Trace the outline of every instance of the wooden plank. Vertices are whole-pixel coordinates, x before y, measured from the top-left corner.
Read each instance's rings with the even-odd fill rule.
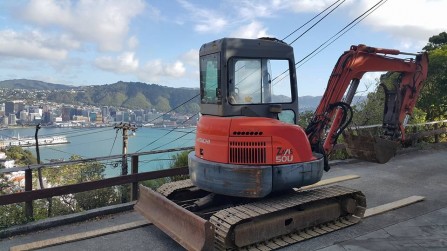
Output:
[[[304,189],[308,189],[323,186],[332,184],[344,181],[360,178],[360,176],[356,175],[347,175],[343,176],[340,176],[332,178],[322,180],[314,184],[307,186],[305,186],[294,190]]]
[[[68,243],[87,239],[109,234],[125,231],[146,226],[152,224],[145,220],[142,220],[105,228],[86,232],[69,235],[59,237],[45,240],[38,241],[20,245],[14,246],[10,248],[10,251],[35,250],[47,247],[59,245]]]
[[[410,196],[410,197],[396,201],[382,205],[372,208],[366,210],[364,217],[365,218],[373,216],[402,207],[421,201],[425,199],[425,197],[421,196]]]

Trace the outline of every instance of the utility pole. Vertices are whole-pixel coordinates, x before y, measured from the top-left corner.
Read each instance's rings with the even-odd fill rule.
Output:
[[[41,125],[40,123],[36,125],[35,137],[36,153],[37,160],[37,164],[41,164],[39,147],[38,138],[38,132],[40,128],[41,130]],[[38,169],[38,177],[40,189],[44,189],[44,187],[42,175],[42,171],[40,167]],[[52,213],[52,198],[47,198],[48,202],[48,214],[47,212],[48,217],[50,217]]]
[[[121,130],[122,130],[122,136],[123,140],[122,149],[122,166],[121,175],[123,176],[128,174],[127,152],[128,140],[128,132],[129,130],[133,132],[135,132],[137,128],[136,126],[132,125],[129,123],[121,123],[117,125],[115,125],[114,129]],[[125,187],[123,187],[122,194],[121,202],[123,203],[127,202],[127,200],[126,196],[127,192]]]

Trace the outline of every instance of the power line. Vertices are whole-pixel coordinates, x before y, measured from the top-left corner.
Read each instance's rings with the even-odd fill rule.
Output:
[[[316,55],[318,54],[325,49],[330,45],[337,40],[342,36],[375,11],[384,4],[388,0],[380,0],[380,1],[360,15],[332,36],[327,40],[318,46],[318,47],[308,54],[303,58],[297,62],[295,63],[296,69],[302,66],[303,65]],[[284,74],[288,72],[288,70],[286,70],[280,74],[273,79],[272,81],[276,80],[277,79]],[[278,80],[274,85],[282,81],[285,77],[289,76],[289,74],[286,74],[286,75]]]
[[[51,150],[60,152],[71,155],[72,156],[77,155],[75,156],[79,156],[83,158],[84,158],[86,157],[78,154],[75,154],[61,150],[50,147],[46,147],[46,148]]]
[[[152,149],[150,150],[155,150],[159,149],[176,141],[190,134],[195,132],[197,130],[195,129],[192,130],[188,132],[184,132],[184,135],[177,137],[177,138],[170,141],[162,145]]]
[[[168,111],[155,118],[150,121],[148,121],[148,123],[152,122],[156,120],[173,111],[179,108],[187,103],[191,101],[197,97],[200,96],[200,93],[196,95],[180,104]]]
[[[326,44],[329,43],[328,45],[323,48],[320,52],[326,48],[331,44],[337,40],[342,36],[348,31],[354,27],[365,18],[375,11],[378,8],[384,4],[387,0],[380,0],[380,1],[356,18],[331,37],[303,58],[297,62],[296,61],[295,66],[302,62],[309,57]],[[331,40],[335,37],[336,37],[332,42]],[[357,22],[355,21],[360,20]],[[330,43],[328,42],[331,41]]]
[[[153,144],[158,141],[162,138],[170,134],[171,133],[172,133],[176,128],[177,130],[180,125],[177,126],[173,128],[169,131],[163,135],[156,139],[152,141],[143,147],[141,148],[137,151],[135,152],[139,152],[145,148]],[[198,113],[195,114],[187,119],[188,120],[183,121],[181,125],[183,125],[185,123],[190,120],[194,117],[198,115]]]
[[[116,134],[111,148],[110,150],[109,157],[111,154],[113,149],[117,138],[118,132],[118,130],[116,130]]]
[[[61,132],[45,134],[39,135],[41,136],[45,136],[49,137],[54,136],[66,136],[72,134],[74,134],[70,137],[75,137],[84,135],[85,131],[95,131],[95,133],[103,132],[106,131],[110,130],[111,127],[103,128],[94,128],[88,127],[90,128],[72,128],[72,131],[65,132]],[[79,132],[79,135],[75,135],[78,134]]]
[[[298,28],[296,29],[292,32],[282,39],[283,40],[287,39],[289,37],[296,32],[305,26],[312,21],[325,12],[337,3],[338,2],[342,0],[337,0],[325,9],[316,15],[311,19],[309,20]]]
[[[326,14],[310,27],[295,39],[291,42],[288,44],[291,45],[305,34],[310,30],[313,28],[320,22],[324,19],[335,10],[342,4],[346,1],[344,0],[336,6]]]

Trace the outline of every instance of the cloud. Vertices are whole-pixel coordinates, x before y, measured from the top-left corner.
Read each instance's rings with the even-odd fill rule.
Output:
[[[254,21],[246,25],[242,26],[233,33],[231,35],[232,37],[245,38],[253,38],[268,37],[267,30],[260,22]]]
[[[252,20],[258,18],[268,17],[272,17],[274,14],[274,9],[272,9],[273,6],[271,2],[267,1],[263,2],[259,1],[247,0],[237,0],[232,2],[232,6],[237,12],[240,18],[248,20]]]
[[[151,60],[140,66],[139,60],[136,57],[134,52],[125,52],[115,57],[107,56],[100,57],[95,60],[94,65],[99,68],[105,71],[121,74],[123,73],[128,74],[133,74],[143,81],[154,82],[163,79],[174,79],[183,77],[186,72],[185,64],[181,60],[177,60],[171,63],[166,63],[159,59]]]
[[[69,49],[78,48],[80,44],[67,35],[48,37],[36,30],[23,32],[18,32],[11,30],[2,30],[0,33],[0,55],[22,58],[31,59],[56,60],[63,60],[67,58]]]
[[[139,41],[137,37],[136,36],[132,36],[128,39],[127,44],[128,48],[132,50],[137,48],[139,43]]]
[[[436,35],[443,31],[446,31],[447,23],[447,18],[445,18],[445,11],[447,8],[447,2],[435,0],[422,0],[409,2],[404,0],[388,1],[379,8],[362,22],[366,25],[377,31],[382,31],[399,40],[401,44],[409,48],[426,44],[431,36]],[[369,1],[363,0],[360,4],[354,5],[351,14],[353,16],[368,9],[374,4]],[[398,15],[395,11],[399,11]]]
[[[191,49],[179,57],[185,64],[198,68],[199,66],[199,50],[197,49]]]
[[[125,52],[115,58],[111,57],[101,57],[96,59],[95,61],[95,65],[99,68],[103,70],[119,73],[133,73],[137,71],[139,66],[139,61],[135,57],[134,53],[132,52]]]
[[[146,4],[146,8],[148,13],[148,16],[153,20],[158,21],[162,21],[167,20],[161,15],[161,11],[157,8],[148,4]]]
[[[215,11],[203,8],[200,8],[192,4],[185,0],[177,0],[183,8],[189,12],[188,16],[192,21],[196,23],[194,30],[200,33],[206,33],[210,32],[215,33],[221,32],[229,23],[227,19]]]
[[[99,49],[103,51],[117,51],[121,50],[129,29],[131,19],[141,13],[145,7],[145,3],[141,0],[126,1],[114,0],[101,0],[95,1],[91,0],[77,1],[35,0],[31,0],[19,15],[22,19],[27,21],[34,25],[63,30],[80,41],[86,41],[98,44]]]
[[[184,75],[186,70],[185,69],[184,65],[181,61],[177,61],[173,63],[173,64],[165,66],[165,71],[167,76],[176,77],[176,78],[180,77]]]
[[[148,62],[140,69],[138,73],[138,77],[144,81],[151,82],[155,82],[167,78],[178,78],[184,75],[186,71],[184,65],[181,61],[176,61],[170,64],[168,63],[164,63],[160,60],[153,60]]]
[[[273,0],[271,8],[272,8],[276,10],[286,10],[298,13],[309,12],[314,12],[321,11],[323,10],[334,2],[333,0]]]

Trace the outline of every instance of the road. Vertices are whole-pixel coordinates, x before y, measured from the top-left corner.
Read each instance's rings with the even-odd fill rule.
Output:
[[[441,145],[434,149],[418,150],[400,154],[385,164],[380,164],[361,162],[336,165],[329,172],[324,174],[324,178],[328,178],[353,174],[361,178],[342,182],[338,184],[360,190],[366,195],[368,208],[373,207],[415,195],[425,196],[425,200],[421,202],[379,215],[363,219],[361,223],[347,228],[296,244],[280,249],[284,250],[321,250],[325,251],[342,250],[447,250],[447,147]],[[131,230],[46,248],[40,250],[183,250],[183,248],[154,226],[150,225]],[[143,219],[138,213],[132,211],[102,218],[102,219],[62,226],[39,232],[18,236],[0,241],[0,250],[8,250],[13,246],[88,231],[95,230]]]

